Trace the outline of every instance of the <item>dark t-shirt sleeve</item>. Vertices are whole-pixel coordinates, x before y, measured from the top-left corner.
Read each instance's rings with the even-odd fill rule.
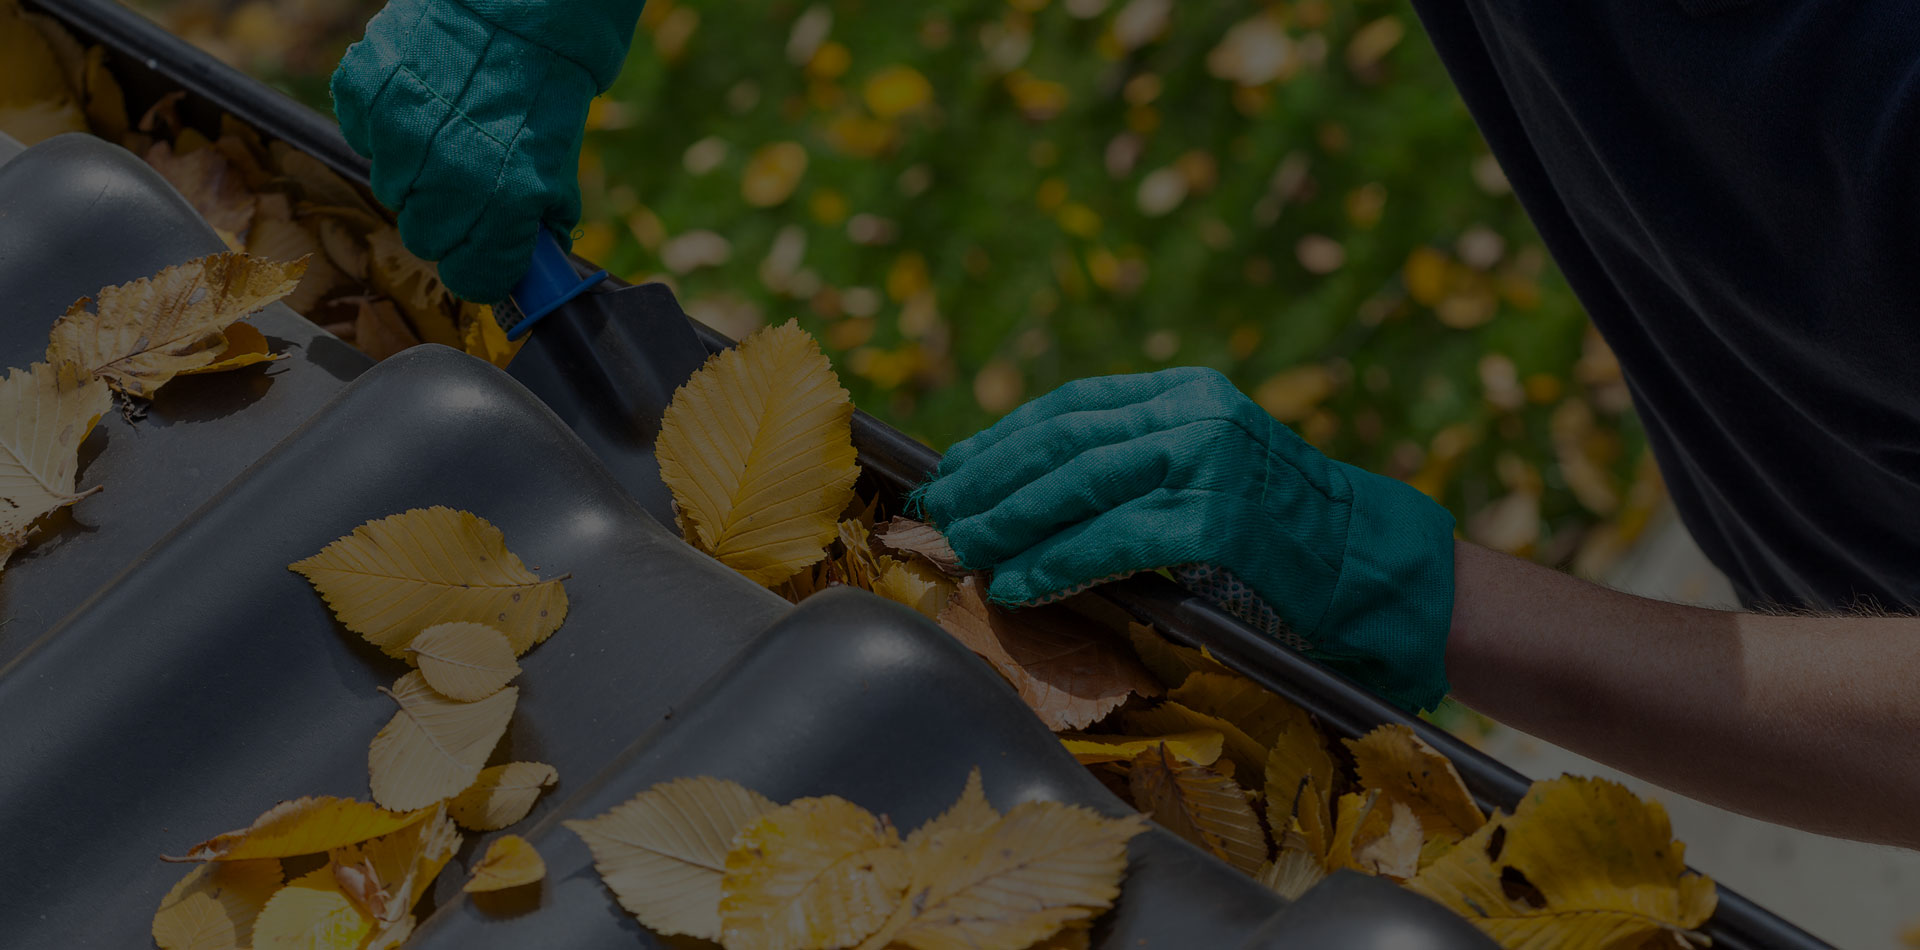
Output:
[[[1920,236],[1920,5],[1904,0],[1414,0],[1422,21],[1524,206],[1621,364],[1675,501],[1690,531],[1748,601],[1828,607],[1870,600],[1885,606],[1920,605]]]

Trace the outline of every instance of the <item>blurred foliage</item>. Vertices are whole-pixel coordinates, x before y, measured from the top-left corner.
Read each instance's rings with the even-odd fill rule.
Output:
[[[594,107],[580,169],[587,210],[575,249],[631,280],[666,280],[693,314],[732,335],[793,315],[823,340],[860,406],[938,447],[969,435],[1024,400],[1076,377],[1203,363],[1225,371],[1262,405],[1335,457],[1409,480],[1453,508],[1467,537],[1588,573],[1599,573],[1639,531],[1662,493],[1617,367],[1548,258],[1404,0],[1178,3],[1168,0],[930,0],[920,3],[651,0],[624,75]],[[327,74],[377,4],[354,0],[146,0],[172,29],[323,109]]]

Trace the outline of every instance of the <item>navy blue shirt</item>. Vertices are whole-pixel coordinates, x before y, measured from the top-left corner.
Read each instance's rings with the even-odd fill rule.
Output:
[[[1748,602],[1832,608],[1867,603],[1890,608],[1920,606],[1920,0],[1414,0],[1428,32],[1524,206],[1620,363],[1679,512],[1695,538]]]

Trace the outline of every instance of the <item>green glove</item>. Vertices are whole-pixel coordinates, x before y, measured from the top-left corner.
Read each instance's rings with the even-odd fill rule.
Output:
[[[396,212],[404,244],[425,260],[439,261],[441,279],[456,295],[483,302],[500,301],[525,272],[542,222],[566,239],[581,215],[576,168],[589,102],[619,74],[644,0],[394,0],[369,22],[365,39],[349,48],[330,83],[335,109],[349,145],[373,161],[372,184],[376,197]]]
[[[943,529],[963,565],[994,570],[989,599],[1010,605],[1044,602],[1104,581],[1147,569],[1168,568],[1209,586],[1203,593],[1259,624],[1258,609],[1266,605],[1313,654],[1408,709],[1434,706],[1446,693],[1444,650],[1453,600],[1453,519],[1447,511],[1404,483],[1327,459],[1211,370],[1184,368],[1143,375],[1078,380],[1022,407],[947,453],[934,478],[913,495],[921,513]]]

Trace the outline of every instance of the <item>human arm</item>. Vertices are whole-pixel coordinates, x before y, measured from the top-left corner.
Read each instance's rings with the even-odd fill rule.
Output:
[[[1748,815],[1825,834],[1920,848],[1920,705],[1915,695],[1920,678],[1920,619],[1907,617],[1771,615],[1701,609],[1631,596],[1472,545],[1456,542],[1454,610],[1445,654],[1454,697],[1504,723],[1683,794]]]
[[[330,82],[335,109],[348,144],[372,161],[371,185],[377,198],[396,213],[403,242],[417,256],[438,263],[442,282],[459,296],[482,302],[501,301],[528,266],[538,232],[544,224],[566,242],[581,213],[577,167],[589,102],[611,85],[621,68],[644,0],[394,0],[370,22],[364,39],[349,49]]]

